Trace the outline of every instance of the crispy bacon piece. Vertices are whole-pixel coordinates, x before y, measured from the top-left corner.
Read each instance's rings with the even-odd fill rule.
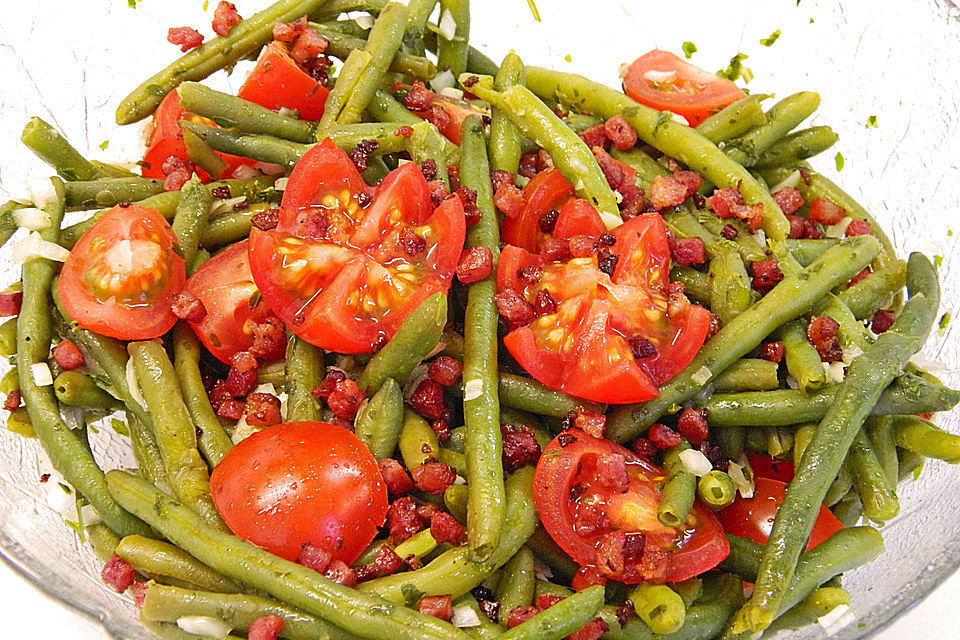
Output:
[[[378,550],[374,560],[368,567],[370,577],[379,577],[391,574],[395,572],[404,566],[404,560],[388,545],[384,545]]]
[[[250,393],[246,399],[244,415],[248,424],[253,426],[262,427],[266,427],[281,423],[282,419],[280,410],[281,406],[280,399],[273,395],[268,393]]]
[[[776,202],[785,215],[793,214],[805,204],[803,197],[798,189],[791,187],[785,187],[770,195],[775,202]]]
[[[886,310],[878,310],[873,316],[871,322],[871,329],[876,334],[880,334],[886,332],[892,325],[895,319],[894,313]]]
[[[362,140],[350,151],[349,156],[360,173],[365,172],[368,168],[368,161],[370,157],[379,147],[379,142],[375,140]]]
[[[165,177],[163,189],[166,191],[179,191],[187,181],[189,181],[195,169],[194,164],[188,160],[172,155],[165,159],[161,166],[161,170]]]
[[[691,238],[673,238],[669,239],[669,244],[671,257],[674,262],[679,265],[694,264],[703,264],[707,258],[705,244],[701,238],[697,237]]]
[[[412,498],[404,496],[395,500],[390,506],[387,515],[387,524],[391,543],[396,544],[403,541],[427,527],[427,521],[417,511],[417,506]]]
[[[0,317],[7,317],[19,315],[22,303],[23,294],[22,291],[5,291],[0,293]]]
[[[279,209],[272,208],[270,209],[266,209],[252,216],[251,221],[252,225],[258,229],[266,231],[274,229],[277,225],[279,221]]]
[[[600,573],[595,567],[587,565],[580,568],[571,580],[571,587],[576,591],[580,591],[591,586],[600,585],[605,585],[608,579]]]
[[[232,357],[231,366],[225,384],[225,390],[233,397],[240,397],[245,396],[254,390],[257,385],[257,362],[255,357],[248,352],[240,352]]]
[[[623,184],[625,176],[624,165],[618,162],[600,146],[591,147],[592,152],[600,167],[610,187],[617,190],[621,184]]]
[[[656,447],[662,450],[679,445],[682,440],[680,434],[665,425],[659,423],[655,423],[648,428],[647,436]]]
[[[181,27],[172,27],[168,29],[167,37],[167,41],[172,44],[180,46],[180,50],[185,53],[200,46],[203,42],[204,38],[196,29],[187,26]]]
[[[629,448],[635,453],[640,456],[648,459],[657,453],[658,447],[650,439],[643,437],[639,437],[630,442]]]
[[[508,615],[507,629],[510,629],[519,625],[540,613],[540,609],[534,606],[518,606],[511,610]]]
[[[750,268],[753,277],[752,284],[752,288],[762,293],[766,293],[783,279],[783,275],[777,260],[771,259],[760,260],[752,263]]]
[[[840,222],[846,216],[846,211],[831,201],[821,197],[817,197],[810,202],[809,209],[809,218],[813,221],[825,225],[834,225]]]
[[[148,583],[136,581],[130,587],[134,600],[135,605],[138,609],[142,608],[148,588]]]
[[[51,353],[56,364],[65,370],[72,370],[82,366],[85,362],[84,357],[78,346],[73,342],[65,338],[53,348]]]
[[[643,189],[633,184],[621,184],[617,190],[622,195],[622,200],[619,205],[622,217],[626,220],[632,219],[643,212],[648,204],[644,201],[645,193]]]
[[[454,385],[461,377],[463,369],[463,365],[460,361],[448,356],[441,355],[434,359],[428,366],[428,377],[435,382],[443,386],[448,387]]]
[[[335,416],[344,420],[352,420],[356,415],[365,398],[365,394],[354,380],[347,378],[338,383],[326,400],[328,406]]]
[[[604,434],[606,418],[604,414],[590,410],[582,406],[578,406],[574,412],[572,418],[575,427],[596,438],[603,438]]]
[[[743,197],[739,190],[733,187],[724,187],[715,190],[713,194],[706,199],[707,203],[718,217],[723,219],[736,217],[745,222],[752,233],[761,225],[763,219],[762,210],[762,205],[758,203],[751,205],[744,205]]]
[[[838,337],[839,323],[829,316],[812,316],[807,328],[807,339],[814,345],[823,362],[834,362],[842,360],[843,355]]]
[[[191,292],[183,291],[176,294],[173,299],[171,309],[177,317],[192,323],[197,323],[203,320],[207,316],[207,311],[202,301]]]
[[[846,228],[845,233],[845,237],[851,237],[863,235],[872,235],[872,229],[868,221],[861,219],[853,219]]]
[[[514,185],[514,174],[505,170],[492,170],[490,173],[492,191],[495,192],[503,185]]]
[[[400,232],[399,241],[404,250],[409,256],[414,257],[422,253],[426,248],[426,243],[425,239],[410,228],[405,228]]]
[[[630,619],[635,613],[635,607],[631,600],[627,600],[616,609],[616,615],[619,626],[623,629],[625,629]]]
[[[686,186],[674,177],[662,176],[656,176],[650,186],[649,199],[650,203],[655,209],[660,210],[682,204],[686,197]]]
[[[323,380],[316,388],[312,390],[311,395],[316,398],[326,399],[336,389],[337,385],[347,379],[346,375],[341,371],[335,369],[331,369],[326,374]]]
[[[403,466],[397,460],[390,458],[384,458],[379,461],[378,465],[390,495],[397,496],[407,492],[414,487],[413,481]]]
[[[338,558],[330,562],[323,574],[327,578],[340,585],[352,588],[356,586],[358,579],[355,571],[345,563]]]
[[[4,400],[3,407],[4,410],[12,412],[19,408],[21,404],[22,398],[21,392],[18,390],[13,390],[7,394]]]
[[[535,319],[535,312],[533,306],[528,303],[520,293],[512,289],[508,289],[494,295],[494,299],[498,308],[499,314],[504,317],[511,329],[527,325]]]
[[[571,256],[569,241],[565,239],[551,237],[546,240],[541,250],[541,255],[545,262],[563,261]]]
[[[761,346],[760,355],[762,359],[777,363],[779,363],[783,360],[785,353],[785,348],[782,341],[766,342]]]
[[[276,359],[282,357],[285,348],[286,338],[283,324],[276,318],[268,317],[262,322],[253,326],[253,342],[248,351],[258,359]]]
[[[606,135],[618,150],[627,151],[636,145],[638,137],[636,132],[623,115],[618,115],[607,120],[603,125],[604,130]]]
[[[545,288],[538,291],[535,299],[534,308],[534,312],[537,318],[547,315],[551,315],[557,312],[558,308],[558,305],[553,297],[548,290]]]
[[[305,32],[308,27],[307,17],[304,16],[295,21],[287,23],[276,23],[273,28],[273,39],[282,42],[288,43],[292,42],[298,37]]]
[[[498,209],[504,213],[504,215],[511,219],[519,216],[526,204],[521,190],[517,187],[512,182],[500,185],[496,190],[494,196],[494,202]]]
[[[458,520],[448,513],[444,512],[439,512],[434,514],[430,519],[430,528],[432,537],[439,543],[449,542],[455,545],[461,545],[466,539],[464,527]]]
[[[290,50],[291,58],[297,63],[302,65],[310,59],[322,56],[326,50],[329,43],[326,38],[313,29],[307,28],[297,37]]]
[[[610,521],[602,505],[577,502],[574,507],[572,521],[574,531],[578,536],[585,537],[590,537],[600,532],[608,530],[611,525]]]
[[[678,419],[677,427],[680,434],[686,438],[695,446],[697,446],[706,439],[709,433],[709,425],[707,421],[705,411],[691,408],[684,408]]]
[[[247,636],[248,640],[276,640],[280,632],[284,626],[284,620],[280,616],[274,615],[267,615],[256,619],[250,625],[248,629]]]
[[[113,554],[105,564],[101,572],[101,577],[104,582],[114,588],[118,593],[122,593],[132,585],[136,576],[136,570],[129,564],[117,555]]]
[[[217,410],[217,415],[226,419],[236,421],[243,417],[245,409],[245,403],[231,398],[223,401]]]
[[[417,488],[422,491],[437,495],[441,494],[451,485],[455,482],[457,475],[455,470],[450,466],[440,462],[427,462],[413,470],[412,476]]]
[[[243,20],[236,8],[234,4],[225,0],[221,0],[215,10],[212,23],[212,27],[215,33],[220,36],[225,36],[229,34],[230,30]]]
[[[413,111],[428,111],[439,98],[437,94],[427,89],[425,85],[422,81],[417,81],[412,85],[411,89],[404,98],[404,105],[409,109]]]
[[[601,123],[587,128],[581,131],[578,135],[591,149],[595,147],[605,148],[609,145],[610,141],[608,137],[605,123]]]
[[[464,211],[466,227],[474,226],[481,219],[482,215],[477,205],[477,192],[464,186],[460,186],[452,192],[461,200]]]
[[[598,640],[610,630],[609,626],[602,618],[597,617],[579,630],[569,635],[566,640]]]
[[[422,597],[418,604],[418,611],[423,614],[431,616],[448,622],[452,618],[453,612],[452,599],[450,595],[438,595],[436,596],[426,596]]]
[[[464,284],[469,284],[480,281],[486,278],[491,274],[493,266],[492,261],[492,252],[488,247],[482,246],[474,246],[463,251],[456,269],[457,278]]]
[[[860,272],[849,280],[847,284],[848,287],[856,284],[868,276],[872,273],[872,269],[869,265]]]
[[[542,451],[530,427],[526,425],[519,425],[501,424],[502,445],[502,456],[504,468],[509,474],[529,464],[534,464],[538,461]]]
[[[411,407],[420,415],[429,420],[436,420],[441,418],[444,414],[445,407],[443,386],[427,377],[418,384],[409,400]]]

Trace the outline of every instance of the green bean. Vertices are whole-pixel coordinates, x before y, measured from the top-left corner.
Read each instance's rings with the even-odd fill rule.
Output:
[[[853,488],[854,477],[852,472],[849,453],[848,456],[843,462],[836,476],[822,499],[822,503],[828,507],[832,507],[837,504],[847,496]]]
[[[670,272],[670,282],[681,282],[684,286],[684,292],[688,298],[698,304],[710,307],[712,300],[713,288],[710,275],[687,266],[674,266]]]
[[[315,141],[315,123],[284,115],[233,95],[223,93],[194,82],[183,82],[178,90],[183,108],[189,112],[212,120],[222,127],[234,128],[246,133],[262,134],[301,143],[311,143]]]
[[[360,410],[355,421],[355,433],[367,446],[376,459],[391,457],[397,445],[403,421],[403,396],[400,387],[392,378],[388,378],[377,392],[371,397],[369,402]]]
[[[294,21],[302,16],[312,14],[325,4],[325,0],[279,0],[267,8],[247,18],[231,29],[227,36],[215,37],[185,54],[177,60],[145,81],[130,94],[120,102],[116,115],[117,125],[130,124],[151,115],[166,95],[184,81],[198,81],[221,69],[228,67],[270,42],[274,24]]]
[[[720,111],[710,116],[696,126],[697,132],[715,144],[727,141],[746,133],[749,129],[764,124],[767,118],[762,110],[761,101],[769,96],[759,94],[751,94],[729,105]]]
[[[641,149],[634,148],[622,151],[613,146],[610,150],[611,156],[635,170],[640,184],[645,190],[649,190],[650,185],[657,176],[665,176],[670,175],[670,171],[664,166]],[[680,206],[673,211],[685,211]],[[668,208],[664,213],[670,212]]]
[[[221,156],[216,153],[206,142],[193,132],[181,129],[181,135],[187,157],[198,169],[212,176],[219,176],[228,170],[228,166]]]
[[[680,454],[691,448],[689,442],[683,441],[679,445],[667,449],[663,455],[663,464],[666,480],[662,488],[661,499],[658,508],[658,520],[667,527],[681,527],[686,520],[696,498],[697,484],[697,478],[684,469]]]
[[[484,78],[470,87],[470,91],[506,115],[524,136],[534,141],[548,152],[558,170],[574,187],[578,195],[588,200],[597,210],[609,230],[622,223],[616,198],[591,151],[584,141],[564,124],[554,112],[526,87],[517,84],[500,93],[490,88],[491,78]]]
[[[888,478],[875,453],[872,443],[864,427],[857,435],[848,455],[854,486],[862,504],[865,516],[871,520],[880,524],[887,522],[899,513],[900,505],[894,490],[889,487]]]
[[[704,592],[703,579],[695,577],[680,582],[670,583],[670,587],[681,597],[686,608],[691,606],[702,597]]]
[[[379,88],[374,94],[367,108],[368,115],[374,120],[381,122],[397,122],[398,124],[411,126],[423,122],[424,120],[409,110],[389,93]]]
[[[793,460],[795,467],[799,465],[802,455],[813,436],[817,427],[817,423],[806,423],[798,426],[794,433]]]
[[[398,73],[408,75],[419,80],[429,81],[436,75],[437,67],[433,62],[421,55],[412,55],[403,51],[398,51],[392,59],[388,61],[389,70]],[[366,39],[345,34],[321,24],[310,24],[313,28],[327,39],[328,45],[325,54],[344,60],[355,50],[363,50],[367,43]]]
[[[113,410],[118,408],[120,404],[118,400],[100,388],[91,377],[79,371],[64,371],[57,376],[53,383],[54,391],[58,401],[70,406],[79,407],[92,411]]]
[[[456,519],[462,523],[466,523],[467,517],[467,503],[469,490],[466,485],[457,485],[455,484],[448,487],[444,492],[444,503],[448,510]]]
[[[711,425],[711,430],[715,434],[717,442],[725,459],[733,460],[737,460],[744,449],[745,444],[746,432],[743,426],[721,426]]]
[[[885,266],[876,270],[857,283],[837,293],[837,297],[848,306],[857,318],[862,319],[871,317],[876,311],[889,305],[896,295],[902,290],[906,283],[906,261],[896,260]]]
[[[629,598],[634,606],[636,614],[656,634],[668,634],[676,632],[683,626],[686,613],[686,606],[681,597],[667,585],[643,583],[631,590]]]
[[[434,125],[427,122],[420,122],[412,127],[413,131],[409,137],[407,146],[411,159],[422,166],[424,161],[431,160],[436,163],[436,174],[449,191],[450,185],[448,167],[445,155],[445,145],[448,141],[437,129]]]
[[[9,239],[20,227],[14,219],[14,212],[20,209],[26,208],[30,205],[14,200],[10,200],[0,205],[0,247],[6,244]]]
[[[111,471],[106,475],[111,492],[133,512],[143,517],[163,535],[195,558],[227,577],[241,582],[362,637],[373,638],[388,636],[397,640],[465,640],[468,636],[451,625],[381,599],[337,584],[310,569],[282,559],[254,545],[209,526],[198,515],[143,481],[122,471]]]
[[[213,200],[211,193],[205,189],[195,174],[191,180],[187,181],[180,190],[181,194],[175,215],[171,226],[178,239],[179,252],[184,261],[188,263],[192,260],[198,249],[201,234],[209,216]]]
[[[115,178],[69,182],[65,184],[65,200],[67,209],[72,210],[111,207],[121,202],[134,202],[163,192],[163,181],[138,177],[128,177],[126,178]]]
[[[154,341],[131,342],[128,346],[135,373],[149,412],[153,420],[157,443],[164,460],[168,479],[175,495],[197,512],[212,527],[227,530],[210,497],[208,467],[201,457],[198,448],[196,431],[176,380],[174,368],[162,346]]]
[[[494,108],[491,115],[489,148],[491,169],[508,171],[514,174],[518,171],[521,154],[520,134],[517,128],[501,110]],[[517,54],[511,51],[504,59],[494,81],[494,87],[496,91],[502,92],[517,84],[524,84],[524,70],[523,63]]]
[[[236,630],[246,631],[254,620],[263,616],[274,615],[281,617],[285,623],[278,636],[292,640],[348,640],[356,637],[316,617],[272,599],[254,595],[210,592],[163,585],[151,581],[147,586],[140,609],[141,618],[149,621],[160,622],[174,622],[183,616],[210,616],[221,620]]]
[[[387,3],[387,0],[329,0],[324,5],[312,11],[308,14],[312,19],[320,21],[331,20],[338,18],[341,14],[355,12],[364,12],[373,15],[379,14]]]
[[[758,157],[754,167],[759,169],[775,166],[792,166],[798,162],[822,153],[834,145],[837,141],[839,136],[828,126],[816,126],[794,132],[784,137],[770,147]]]
[[[820,106],[820,96],[815,92],[799,92],[783,99],[773,106],[766,114],[766,122],[756,127],[738,139],[732,141],[724,151],[730,158],[744,166],[749,167],[756,163],[762,154],[813,113]]]
[[[579,76],[527,66],[526,84],[540,97],[557,97],[564,103],[605,118],[623,114],[642,140],[701,174],[709,181],[721,187],[738,187],[747,204],[761,203],[763,207],[763,228],[768,239],[784,240],[789,232],[789,224],[782,211],[765,190],[744,167],[733,160],[695,130],[674,121],[668,115],[638,104],[623,94]]]
[[[342,67],[336,84],[327,99],[324,113],[318,125],[318,136],[335,125],[353,124],[358,122],[400,47],[408,14],[405,6],[392,2],[386,5],[376,20],[363,50],[354,50],[347,57]]]
[[[190,327],[180,321],[173,329],[173,337],[174,367],[184,401],[193,423],[197,428],[197,442],[199,449],[211,467],[215,467],[232,447],[233,443],[223,428],[207,396],[199,366],[201,351],[200,342]]]
[[[161,640],[205,640],[210,637],[190,633],[182,630],[178,625],[170,623],[164,623],[147,620],[141,618],[139,621],[152,635]],[[233,634],[227,634],[222,640],[244,640]]]
[[[16,366],[13,366],[0,380],[0,393],[7,395],[15,391],[19,392],[20,388],[19,377]]]
[[[528,547],[522,547],[502,568],[499,580],[494,591],[496,601],[500,602],[500,625],[505,628],[507,623],[509,612],[519,606],[530,606],[533,602],[536,583],[534,554]]]
[[[319,402],[313,397],[312,392],[321,382],[325,371],[323,350],[288,332],[286,352],[286,365],[287,421],[319,420],[321,415]]]
[[[252,218],[263,210],[253,207],[240,211],[223,214],[209,220],[202,233],[200,239],[201,246],[208,249],[215,249],[248,238],[252,225]]]
[[[499,375],[499,394],[501,404],[511,408],[536,414],[556,418],[563,418],[580,407],[600,411],[600,407],[596,404],[580,400],[549,389],[540,383],[530,378],[502,372]]]
[[[481,562],[473,561],[470,549],[466,547],[455,547],[443,553],[419,570],[391,575],[365,582],[357,587],[360,591],[378,594],[391,602],[404,603],[409,592],[427,595],[449,594],[455,598],[478,586],[490,573],[504,564],[516,553],[533,532],[538,520],[533,503],[532,490],[533,467],[528,466],[518,470],[509,476],[506,482],[506,519],[500,541],[496,549]]]
[[[825,251],[833,246],[837,243],[836,239],[828,238],[823,239],[788,239],[786,242],[790,251],[802,266],[807,266],[813,262],[822,255]]]
[[[791,453],[793,445],[793,432],[792,428],[786,427],[761,427],[766,439],[766,445],[765,450],[768,455],[773,458],[785,457],[785,454]]]
[[[596,617],[604,603],[604,588],[600,585],[594,585],[567,597],[499,636],[503,640],[559,640],[579,630]]]
[[[190,262],[186,263],[186,274],[188,278],[194,273],[205,263],[212,257],[210,253],[207,249],[200,247],[197,251]]]
[[[395,547],[395,552],[402,558],[406,558],[412,555],[421,558],[433,552],[438,546],[436,539],[434,538],[430,529],[426,529],[417,533],[403,541]]]
[[[424,35],[427,23],[437,4],[437,0],[411,0],[406,4],[409,12],[401,49],[406,52],[421,56],[425,54]]]
[[[468,47],[470,24],[470,15],[469,0],[439,0],[441,23],[448,14],[455,24],[455,33],[449,39],[446,34],[441,33],[437,43],[438,67],[442,69],[448,69],[456,78],[467,70],[469,54]]]
[[[724,393],[738,391],[760,391],[777,389],[779,385],[778,372],[778,364],[764,359],[744,358],[734,363],[718,376],[714,382],[714,387],[717,392]]]
[[[60,132],[38,117],[32,117],[22,132],[21,141],[42,160],[53,168],[65,181],[89,181],[104,177],[103,171],[84,158],[63,136]]]
[[[739,251],[744,261],[748,263],[768,258],[767,248],[761,244],[757,236],[749,231],[746,225],[741,221],[735,218],[725,219],[720,219],[707,209],[697,211],[697,219],[700,224],[716,236],[720,237],[726,227],[731,226],[737,232],[732,242]],[[778,242],[776,245],[787,251],[786,245]],[[785,254],[779,257],[783,262]],[[790,255],[788,262],[793,259]]]
[[[784,346],[784,359],[787,370],[797,383],[798,387],[804,391],[813,391],[821,388],[826,384],[827,378],[819,353],[807,337],[807,322],[801,318],[790,321],[784,325],[777,331],[777,336]]]
[[[280,165],[288,169],[292,168],[311,146],[259,134],[244,134],[183,119],[179,124],[184,131],[194,133],[215,150],[222,152]]]
[[[736,489],[730,477],[722,471],[714,470],[700,478],[697,485],[697,492],[700,499],[707,507],[714,511],[722,509],[731,504],[736,497]]]
[[[241,589],[240,585],[199,561],[182,549],[169,543],[144,537],[139,535],[129,535],[120,540],[115,549],[117,555],[140,572],[192,585],[205,590],[220,593],[233,593]]]
[[[6,426],[7,430],[20,436],[26,438],[34,439],[38,437],[30,419],[29,414],[26,407],[22,406],[16,409],[7,416]]]
[[[851,363],[847,377],[839,384],[835,399],[808,446],[774,523],[754,594],[733,620],[734,631],[762,631],[772,622],[783,599],[783,588],[789,581],[817,514],[819,504],[839,470],[844,457],[883,390],[923,344],[936,317],[940,296],[936,272],[932,264],[919,253],[910,255],[907,280],[911,296],[893,326]]]
[[[84,529],[84,536],[100,562],[105,564],[114,553],[121,539],[108,527],[102,523],[87,525]]]
[[[357,380],[360,387],[369,395],[376,393],[387,378],[393,378],[398,384],[403,385],[415,367],[435,349],[440,340],[443,329],[447,321],[447,297],[441,293],[436,293],[424,300],[401,324],[397,331],[385,346],[372,357]]]
[[[0,355],[4,358],[8,358],[16,354],[16,337],[17,319],[14,317],[4,321],[0,326]]]
[[[398,444],[404,466],[411,471],[422,465],[430,459],[438,457],[440,448],[437,435],[426,421],[410,409],[405,409],[403,423],[400,433]]]
[[[850,604],[850,595],[846,590],[836,587],[822,587],[814,591],[805,599],[790,609],[776,620],[768,629],[767,633],[772,635],[784,630],[793,630],[816,624],[819,619],[838,607]]]
[[[475,74],[482,75],[495,76],[499,69],[498,65],[482,52],[471,46],[468,46],[467,55],[467,71]],[[444,36],[437,35],[439,30],[435,25],[428,25],[428,29],[424,34],[424,43],[427,50],[436,53],[438,48],[438,40]]]
[[[644,403],[619,407],[608,415],[607,436],[616,441],[621,442],[634,438],[676,404],[689,400],[707,383],[731,364],[754,348],[777,327],[806,311],[830,290],[859,272],[878,253],[879,245],[871,236],[860,236],[843,240],[810,266],[795,274],[787,276],[763,298],[722,328],[718,334],[708,341],[689,365],[661,388],[659,397]]]
[[[709,275],[711,289],[710,306],[711,311],[725,324],[750,307],[753,302],[753,294],[746,268],[738,252],[734,251],[724,251],[710,260]]]
[[[23,299],[17,322],[17,346],[16,361],[22,397],[32,426],[54,467],[101,515],[108,526],[119,534],[147,532],[148,528],[139,520],[119,507],[107,491],[103,475],[92,454],[84,432],[71,430],[61,419],[52,385],[39,387],[34,378],[31,365],[46,363],[51,341],[50,290],[58,265],[46,258],[34,257],[22,265]],[[56,195],[43,209],[50,215],[51,224],[38,232],[46,242],[57,242],[64,203],[63,182],[53,177],[51,183]]]
[[[581,567],[574,561],[559,547],[542,526],[538,526],[525,544],[542,563],[550,569],[554,577],[566,581],[571,580]]]
[[[893,435],[898,446],[926,457],[943,460],[953,464],[960,463],[960,437],[942,430],[931,422],[912,415],[897,416],[892,419]]]

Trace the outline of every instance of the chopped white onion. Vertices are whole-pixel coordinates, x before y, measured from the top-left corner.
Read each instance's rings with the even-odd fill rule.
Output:
[[[60,482],[53,482],[51,477],[51,480],[47,481],[52,483],[48,490],[46,497],[46,502],[49,507],[60,514],[65,514],[74,511],[76,506],[76,500],[72,491],[65,490],[65,484]]]
[[[484,388],[484,384],[482,380],[476,378],[466,381],[464,388],[464,394],[463,398],[465,402],[479,398]]]
[[[821,363],[825,373],[826,373],[828,383],[841,383],[844,379],[844,373],[845,363],[841,361],[839,362]]]
[[[786,375],[786,383],[790,389],[799,389],[799,384],[796,379],[789,375]]]
[[[713,373],[708,367],[704,366],[697,371],[691,375],[691,380],[697,384],[701,385],[705,384],[712,379]]]
[[[459,475],[457,475],[453,484],[458,485],[466,485],[467,483],[465,478]]]
[[[538,558],[534,557],[534,565],[535,577],[541,580],[549,581],[554,576],[549,566],[544,563]]]
[[[80,510],[80,516],[84,526],[88,526],[101,523],[103,522],[102,516],[96,508],[88,504],[84,504]]]
[[[745,456],[741,456],[741,459],[736,462],[729,463],[727,472],[735,487],[743,498],[750,498],[754,496],[755,486],[751,470],[748,477],[744,472],[745,468],[749,469],[749,464]]]
[[[241,195],[236,197],[224,199],[219,199],[215,200],[211,209],[211,214],[216,215],[234,211],[235,206],[246,201],[246,197]]]
[[[32,205],[32,195],[30,191],[29,183],[26,181],[21,181],[9,190],[9,199],[19,204],[26,205]]]
[[[441,90],[440,94],[446,97],[457,99],[462,99],[464,95],[464,91],[454,88],[456,87],[447,87]]]
[[[252,166],[266,175],[273,176],[283,175],[286,170],[284,167],[278,164],[265,162],[257,162]]]
[[[621,63],[618,68],[618,77],[623,78],[627,76],[630,65],[629,63]]]
[[[284,177],[276,180],[274,184],[274,189],[281,191],[285,190],[288,183],[289,179],[288,177]]]
[[[643,74],[643,78],[649,82],[656,84],[667,83],[672,82],[676,77],[676,71],[665,71],[649,70]]]
[[[453,608],[451,622],[455,627],[462,628],[476,627],[480,625],[480,620],[476,612],[469,605],[462,605]]]
[[[257,432],[261,429],[248,424],[246,420],[246,416],[244,415],[238,420],[232,433],[231,438],[234,444],[238,444],[243,440]]]
[[[848,605],[839,605],[824,615],[818,618],[818,623],[825,631],[827,635],[831,635],[855,621],[855,616]]]
[[[785,188],[795,188],[799,185],[801,178],[800,170],[795,170],[783,180],[770,188],[770,193],[774,193]]]
[[[289,117],[298,117],[299,115],[298,111],[295,109],[284,107],[280,107],[278,110],[278,114],[282,116]]]
[[[146,409],[146,402],[141,392],[138,380],[137,379],[133,359],[128,357],[125,373],[125,377],[128,389],[133,400],[139,404],[142,408]]]
[[[41,209],[33,207],[28,207],[13,211],[13,218],[18,226],[33,231],[43,229],[49,226],[51,221],[49,214]]]
[[[399,158],[397,162],[398,166],[398,167],[412,162],[414,161],[402,158]]]
[[[51,179],[47,178],[37,179],[32,180],[28,183],[32,201],[35,207],[42,208],[57,200],[57,195]]]
[[[689,473],[698,477],[701,477],[712,471],[713,465],[703,453],[695,449],[688,449],[679,453],[679,458],[681,462],[683,469]]]
[[[846,230],[849,225],[852,221],[851,217],[847,216],[840,220],[837,224],[826,227],[824,235],[827,237],[832,238],[840,239],[844,238]]]
[[[452,14],[449,9],[445,9],[441,15],[439,22],[439,30],[441,35],[448,41],[452,41],[455,37],[457,24]]]
[[[40,257],[62,262],[69,256],[69,251],[61,246],[44,240],[37,231],[32,231],[28,236],[22,239],[13,245],[11,259],[18,264],[22,264],[28,260],[36,257]]]
[[[864,353],[862,349],[856,344],[850,343],[852,344],[845,345],[843,349],[843,359],[845,363],[849,364],[857,357],[858,357]]]
[[[273,384],[271,383],[265,383],[258,385],[254,391],[256,393],[263,393],[270,394],[276,396],[277,393]]]
[[[253,178],[257,176],[257,171],[252,167],[248,165],[239,165],[232,173],[232,177],[236,179],[249,179]]]
[[[455,79],[452,73],[448,68],[436,74],[437,75],[429,82],[434,91],[439,93],[447,88],[451,88],[455,86]]]
[[[183,631],[197,635],[214,638],[225,638],[233,628],[223,621],[219,619],[208,616],[184,616],[177,619],[176,624]]]
[[[49,367],[45,362],[31,364],[30,368],[33,381],[39,386],[50,386],[53,382],[52,372]]]
[[[366,14],[357,16],[354,20],[357,25],[364,29],[368,29],[373,27],[375,20],[372,15]]]
[[[761,247],[765,247],[767,243],[765,232],[761,229],[757,229],[754,233],[755,238]]]

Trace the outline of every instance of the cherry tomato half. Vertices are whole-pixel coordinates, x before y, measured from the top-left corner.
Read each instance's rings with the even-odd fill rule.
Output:
[[[329,93],[328,89],[312,78],[290,57],[287,45],[275,41],[265,47],[258,60],[257,64],[239,91],[238,96],[267,108],[276,110],[281,108],[296,109],[303,120],[318,121],[323,115],[325,102]]]
[[[333,558],[351,564],[373,539],[388,513],[387,490],[375,459],[359,438],[346,429],[322,422],[292,422],[269,427],[246,438],[228,452],[212,472],[210,480],[211,495],[217,509],[234,534],[288,560],[295,560],[306,543],[331,553]]]
[[[173,250],[178,242],[169,224],[156,210],[133,205],[125,207],[117,206],[107,212],[79,240],[63,265],[57,290],[68,314],[84,328],[115,338],[130,340],[151,339],[166,333],[177,320],[171,309],[174,295],[183,289],[185,280],[184,260]]]

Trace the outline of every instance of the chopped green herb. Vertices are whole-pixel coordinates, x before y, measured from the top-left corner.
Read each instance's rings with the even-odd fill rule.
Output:
[[[947,234],[948,237],[952,237],[953,235],[953,231],[948,229]]]
[[[782,33],[780,29],[778,29],[771,33],[769,37],[760,40],[760,44],[763,46],[770,47],[778,40]]]
[[[109,140],[104,140],[98,147],[102,150],[106,150],[109,144]]]
[[[742,61],[748,58],[747,54],[738,53],[730,59],[730,63],[727,69],[718,71],[716,75],[732,81],[735,81],[741,77],[743,73]]]
[[[754,77],[754,75],[751,69],[747,67],[743,67],[741,73],[741,77],[745,83],[749,83]]]
[[[942,315],[939,321],[939,330],[942,332],[946,330],[951,320],[952,316],[951,312],[948,311]]]
[[[541,22],[541,18],[538,10],[534,0],[527,0],[527,3],[536,22]]]
[[[135,9],[137,0],[127,0],[128,7],[132,9]]]
[[[129,431],[128,427],[125,422],[116,418],[111,418],[111,425],[113,429],[117,434],[125,436],[129,436]]]
[[[685,41],[682,45],[682,49],[685,55],[686,59],[690,59],[697,50],[697,46],[693,42]]]
[[[408,607],[416,604],[425,594],[418,589],[413,584],[406,583],[401,586],[401,592]]]
[[[809,19],[809,24],[814,24],[814,19],[812,18]]]
[[[204,0],[203,6],[202,7],[205,12],[208,10],[209,4],[209,0]]]
[[[668,122],[672,120],[672,112],[662,111],[658,117],[654,130],[658,130],[662,126]]]
[[[943,257],[939,255],[934,255],[933,257],[935,263],[938,268],[942,266],[943,261]]]
[[[564,60],[569,63],[572,62],[572,58],[570,54],[566,54],[568,55],[565,55]]]
[[[877,123],[877,116],[873,115],[870,115],[867,120],[867,122],[865,126],[868,128],[873,127],[873,128],[877,128],[878,124]]]
[[[837,171],[841,171],[844,166],[844,158],[840,152],[838,152],[835,157],[836,167]]]

